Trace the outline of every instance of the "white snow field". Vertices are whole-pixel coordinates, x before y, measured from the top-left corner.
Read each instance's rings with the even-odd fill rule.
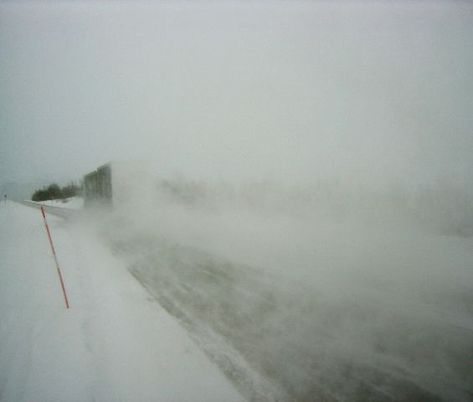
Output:
[[[89,232],[65,223],[59,218],[49,215],[48,219],[68,294],[71,308],[66,311],[55,267],[42,219],[39,211],[19,204],[8,202],[0,204],[0,400],[5,401],[225,401],[239,401],[243,399],[217,367],[205,356],[176,321],[154,301],[130,274],[122,263],[111,255]]]

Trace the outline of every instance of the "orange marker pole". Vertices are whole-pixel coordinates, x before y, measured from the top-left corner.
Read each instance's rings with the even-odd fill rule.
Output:
[[[41,211],[45,225],[49,241],[51,247],[55,262],[60,282],[64,297],[66,308],[69,309],[69,304],[67,295],[61,270],[58,262],[55,250],[51,236],[49,228],[46,217],[45,211],[43,206],[41,206]]]

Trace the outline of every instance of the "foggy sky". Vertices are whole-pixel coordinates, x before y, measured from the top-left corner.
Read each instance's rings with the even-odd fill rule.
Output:
[[[376,184],[390,182],[420,183],[447,180],[472,188],[473,156],[472,114],[473,108],[473,5],[460,2],[335,2],[121,2],[0,2],[0,182],[40,179],[63,180],[74,179],[112,159],[150,159],[162,175],[180,174],[200,178],[305,181],[328,177]]]

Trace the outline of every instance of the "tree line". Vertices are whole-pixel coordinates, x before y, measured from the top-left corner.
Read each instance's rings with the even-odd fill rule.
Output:
[[[44,187],[35,191],[32,196],[32,201],[43,201],[57,199],[64,199],[79,195],[80,191],[80,187],[74,183],[71,183],[61,188],[58,184],[54,183],[46,187]]]

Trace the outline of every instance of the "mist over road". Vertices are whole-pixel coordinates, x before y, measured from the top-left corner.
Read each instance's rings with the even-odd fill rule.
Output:
[[[126,263],[131,272],[168,312],[178,318],[200,346],[239,387],[250,401],[465,401],[471,397],[473,339],[472,238],[455,235],[442,235],[399,219],[366,221],[363,214],[335,218],[324,213],[289,216],[269,209],[263,214],[255,208],[208,209],[195,206],[162,203],[159,209],[135,214],[131,220],[117,215],[106,220],[101,229],[102,236]],[[393,212],[386,208],[385,217]]]

